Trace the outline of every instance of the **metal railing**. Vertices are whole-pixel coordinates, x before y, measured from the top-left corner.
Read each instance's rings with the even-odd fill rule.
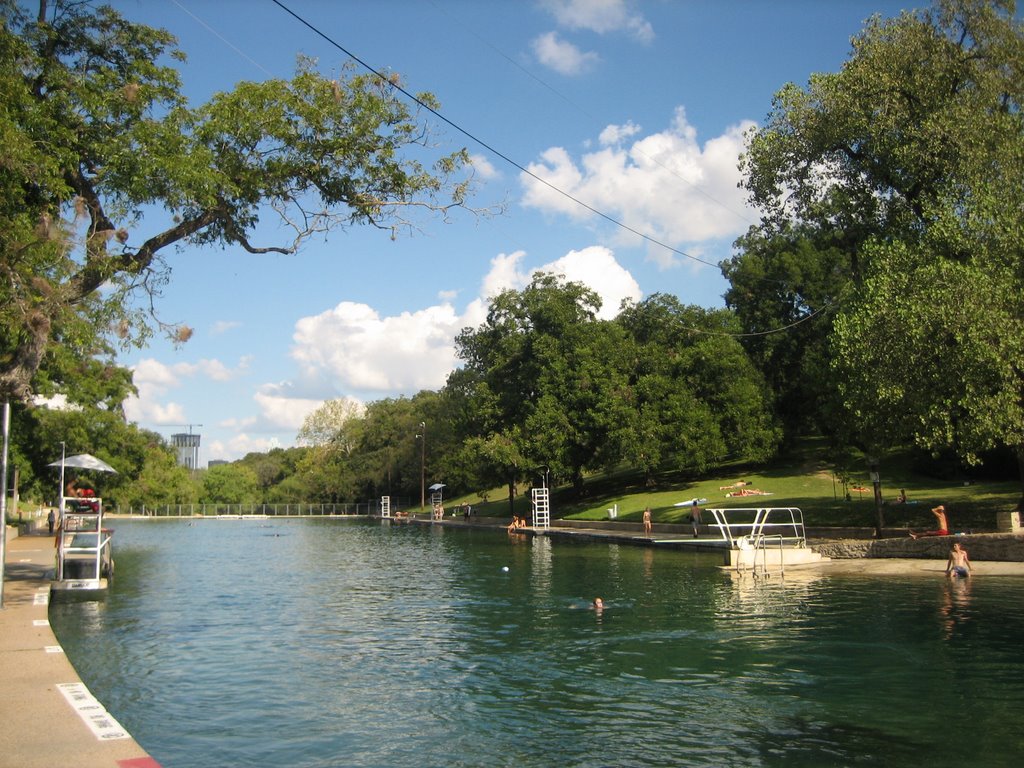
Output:
[[[99,587],[105,565],[109,566],[111,558],[111,540],[110,531],[104,529],[102,522],[102,498],[92,498],[85,500],[61,498],[63,512],[57,539],[56,580],[63,581],[68,577],[67,566],[71,561],[89,564],[92,576],[76,572],[74,580],[84,582],[90,582],[93,587]]]
[[[770,535],[779,539],[781,545],[806,546],[806,532],[802,512],[799,508],[747,508],[713,509],[706,510],[713,516],[715,522],[710,526],[719,529],[723,540],[733,548],[743,545],[752,545],[761,537]]]
[[[766,576],[768,572],[767,549],[767,543],[769,539],[778,541],[779,557],[779,573],[784,575],[785,566],[784,549],[784,537],[780,534],[758,534],[753,540],[754,553],[752,570],[756,576],[758,564],[758,552],[761,552],[761,573]]]
[[[360,502],[358,503],[337,503],[229,504],[184,504],[131,506],[126,509],[119,507],[116,511],[120,514],[145,517],[189,518],[193,517],[226,518],[303,517],[327,517],[368,515],[377,513],[379,509],[379,502]]]

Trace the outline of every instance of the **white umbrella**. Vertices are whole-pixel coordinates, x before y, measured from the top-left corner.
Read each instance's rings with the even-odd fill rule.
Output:
[[[115,469],[105,462],[89,454],[80,454],[69,456],[57,461],[50,463],[49,466],[56,467],[69,467],[113,473],[117,473]]]

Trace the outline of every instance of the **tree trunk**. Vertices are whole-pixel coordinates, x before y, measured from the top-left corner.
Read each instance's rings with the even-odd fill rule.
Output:
[[[572,477],[573,491],[576,498],[582,498],[584,494],[584,476],[581,468],[577,467],[572,470]]]
[[[1024,514],[1024,443],[1016,445],[1016,451],[1019,473],[1019,477],[1021,485],[1021,498],[1018,502],[1017,511]]]
[[[880,477],[878,463],[877,461],[871,461],[869,465],[869,469],[873,487],[874,500],[876,515],[876,519],[875,538],[880,539],[882,536],[882,531],[884,527],[884,518]]]

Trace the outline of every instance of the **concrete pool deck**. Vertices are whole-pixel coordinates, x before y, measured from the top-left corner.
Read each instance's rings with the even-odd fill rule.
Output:
[[[102,704],[91,696],[58,643],[48,621],[50,583],[54,568],[53,537],[43,531],[14,537],[14,529],[8,528],[3,597],[3,608],[0,612],[0,684],[3,688],[0,716],[5,726],[0,729],[0,764],[23,768],[53,768],[58,765],[78,768],[159,768],[158,764],[106,711]]]

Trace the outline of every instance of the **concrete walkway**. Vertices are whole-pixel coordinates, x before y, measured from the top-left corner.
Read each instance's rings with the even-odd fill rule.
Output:
[[[55,638],[48,621],[49,588],[54,566],[53,538],[44,532],[12,537],[8,528],[3,608],[0,612],[0,721],[0,764],[20,768],[54,768],[59,765],[80,768],[160,768],[157,764],[106,711],[85,687]]]

